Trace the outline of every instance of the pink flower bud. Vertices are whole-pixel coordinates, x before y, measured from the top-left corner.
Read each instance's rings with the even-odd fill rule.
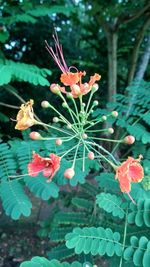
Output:
[[[36,140],[41,140],[42,138],[42,136],[37,132],[31,132],[29,135],[31,139]]]
[[[85,132],[82,136],[83,139],[87,139],[88,137],[88,136]]]
[[[69,168],[67,169],[66,169],[64,173],[64,177],[68,179],[72,179],[75,174],[75,172],[73,168]]]
[[[51,106],[50,105],[48,101],[43,101],[42,100],[41,105],[43,108],[47,108]]]
[[[114,129],[112,128],[108,128],[108,133],[113,134],[114,133]]]
[[[131,135],[129,135],[125,137],[123,141],[123,143],[131,145],[132,144],[135,142],[135,137]]]
[[[53,92],[55,94],[59,94],[60,92],[60,88],[58,84],[51,84],[50,88],[51,92]]]
[[[118,112],[116,111],[112,111],[112,116],[114,117],[118,117]]]
[[[74,96],[75,95],[77,96],[81,94],[81,90],[79,86],[75,84],[71,86],[71,90]]]
[[[93,152],[89,152],[88,154],[88,158],[91,160],[95,160],[94,159],[95,156]]]
[[[60,139],[56,139],[55,143],[58,147],[59,146],[62,144],[62,140]]]

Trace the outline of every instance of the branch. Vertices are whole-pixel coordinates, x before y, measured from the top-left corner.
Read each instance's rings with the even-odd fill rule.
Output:
[[[128,23],[133,21],[141,16],[147,11],[150,9],[150,3],[148,3],[144,8],[139,10],[140,11],[135,11],[135,14],[130,17],[128,16],[129,17],[121,15],[118,19],[118,22],[117,23],[119,27],[121,23]]]
[[[132,54],[131,59],[131,63],[128,74],[128,84],[133,80],[135,73],[137,63],[139,52],[140,46],[144,37],[145,32],[149,26],[150,24],[150,17],[147,17],[147,18],[142,26],[139,30],[137,34],[136,40],[135,41],[135,45],[134,45]]]

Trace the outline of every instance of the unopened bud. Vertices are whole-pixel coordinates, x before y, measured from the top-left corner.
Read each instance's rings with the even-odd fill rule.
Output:
[[[89,152],[88,154],[88,158],[91,160],[95,160],[94,159],[95,156],[93,152]]]
[[[69,98],[73,98],[73,97],[72,93],[68,92],[70,93],[67,93],[67,97]]]
[[[48,101],[43,101],[42,100],[41,105],[43,108],[47,108],[51,106],[50,105]]]
[[[50,88],[51,92],[53,92],[55,94],[59,94],[60,92],[60,88],[58,84],[51,84]]]
[[[81,93],[81,90],[79,86],[75,84],[71,86],[71,91],[72,89],[73,94],[78,95],[82,94]]]
[[[58,121],[59,123],[59,118],[57,117],[53,117],[53,122],[57,123]]]
[[[62,145],[62,140],[60,139],[56,139],[55,144],[58,146]]]
[[[93,103],[94,106],[97,106],[99,103],[96,99]]]
[[[63,102],[62,105],[63,108],[68,108],[68,104],[65,102]]]
[[[129,135],[125,137],[123,141],[123,143],[131,145],[132,144],[135,142],[135,137],[131,135]]]
[[[88,137],[88,136],[85,132],[82,136],[83,139],[87,139]]]
[[[42,136],[37,132],[31,132],[29,135],[32,140],[41,140],[42,138]]]
[[[66,127],[68,128],[66,129],[72,129],[72,125],[70,124],[69,123]]]
[[[82,103],[82,106],[85,107],[87,105],[84,103]]]
[[[75,174],[75,172],[73,168],[69,168],[67,169],[66,169],[64,173],[64,177],[68,179],[72,179]]]
[[[97,91],[99,87],[97,83],[95,83],[92,87],[92,89],[95,93]]]
[[[107,116],[103,115],[102,118],[103,121],[106,121],[107,120]]]
[[[116,111],[112,111],[112,113],[111,113],[113,117],[118,117],[118,112]]]
[[[108,133],[113,134],[114,133],[114,129],[112,128],[108,128]]]

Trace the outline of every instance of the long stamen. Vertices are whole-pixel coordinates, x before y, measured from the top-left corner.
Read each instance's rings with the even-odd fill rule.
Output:
[[[52,47],[46,42],[48,41],[45,41],[46,45],[46,48],[47,50],[50,54],[62,72],[65,73],[69,71],[69,69],[66,63],[63,55],[63,51],[62,46],[59,42],[58,36],[56,30],[55,33],[53,36],[53,37],[55,44],[55,53]]]

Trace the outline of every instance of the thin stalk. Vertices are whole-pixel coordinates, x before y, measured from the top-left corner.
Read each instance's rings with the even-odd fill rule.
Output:
[[[52,129],[56,130],[65,134],[67,134],[71,136],[72,136],[72,134],[66,131],[60,129],[56,127],[52,126],[51,125],[40,122],[37,121],[36,125],[37,124],[38,125],[45,126]]]
[[[122,143],[122,140],[118,140],[108,139],[103,138],[93,137],[90,136],[91,140],[92,139],[103,141],[113,142],[118,143]]]
[[[74,170],[76,160],[79,147],[80,143],[81,140],[79,140],[78,144],[77,144],[75,153],[73,162],[72,167]]]
[[[113,168],[114,170],[116,167],[116,165],[108,159],[98,151],[90,145],[91,142],[89,142],[85,141],[88,146],[97,153],[102,157],[100,158],[102,158],[110,164]],[[92,143],[92,144],[93,144],[94,143]]]
[[[123,242],[122,246],[123,244],[123,251],[124,251],[126,239],[127,233],[128,219],[128,208],[127,208],[125,220],[124,233]],[[123,253],[122,251],[122,255],[121,255],[119,267],[122,267],[123,259]]]
[[[65,152],[61,157],[62,158],[67,155],[70,151],[74,150],[78,145],[78,144],[74,146],[70,149]]]

